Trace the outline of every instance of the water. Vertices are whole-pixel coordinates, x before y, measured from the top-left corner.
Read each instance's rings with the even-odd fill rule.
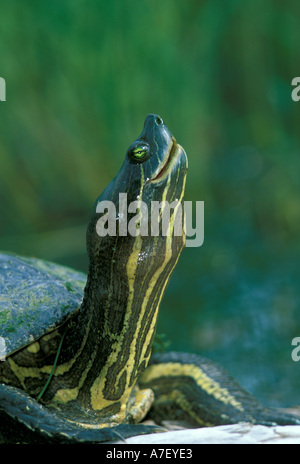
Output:
[[[273,256],[265,250],[257,249],[257,244],[252,248],[248,248],[247,253],[232,253],[228,250],[218,257],[213,251],[213,247],[201,248],[193,251],[185,250],[171,281],[161,308],[158,330],[164,333],[171,343],[171,349],[198,353],[208,357],[223,365],[241,384],[265,404],[271,406],[290,406],[299,404],[299,376],[300,364],[294,362],[291,357],[293,348],[291,344],[293,338],[300,335],[299,310],[300,306],[299,275],[299,263],[295,254]]]

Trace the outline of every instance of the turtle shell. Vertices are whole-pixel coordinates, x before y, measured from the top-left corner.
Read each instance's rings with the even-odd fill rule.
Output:
[[[43,335],[59,326],[76,311],[82,302],[84,289],[87,277],[85,274],[60,265],[43,260],[4,253],[0,253],[0,340],[5,348],[4,355],[7,356],[29,344]],[[0,359],[4,353],[0,352]]]

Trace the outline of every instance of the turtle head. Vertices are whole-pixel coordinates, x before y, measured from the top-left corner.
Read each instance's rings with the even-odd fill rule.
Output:
[[[125,163],[131,165],[139,165],[143,172],[143,179],[145,183],[151,182],[159,185],[161,191],[170,177],[172,170],[177,171],[179,168],[182,172],[186,169],[187,159],[183,149],[176,141],[162,119],[157,115],[153,114],[149,114],[145,120],[143,131],[140,135],[130,146],[128,150]],[[155,184],[151,188],[155,188]],[[137,166],[136,171],[139,171]]]
[[[122,249],[122,254],[128,257],[128,251],[139,243],[143,242],[143,249],[148,251],[142,255],[147,257],[149,253],[162,253],[169,236],[174,234],[175,229],[177,248],[181,250],[185,243],[185,230],[183,206],[183,198],[187,168],[187,158],[184,150],[177,142],[161,118],[154,114],[148,114],[145,120],[143,129],[140,135],[130,146],[127,151],[124,162],[119,172],[96,201],[88,228],[87,237],[87,244],[90,261],[93,262],[98,259],[101,247],[107,256],[108,250]],[[175,256],[180,251],[173,251]],[[156,240],[158,234],[160,239]]]

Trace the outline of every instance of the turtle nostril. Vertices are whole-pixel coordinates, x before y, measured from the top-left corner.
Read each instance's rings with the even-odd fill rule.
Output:
[[[163,120],[158,116],[156,116],[155,121],[156,124],[159,125],[163,124]]]

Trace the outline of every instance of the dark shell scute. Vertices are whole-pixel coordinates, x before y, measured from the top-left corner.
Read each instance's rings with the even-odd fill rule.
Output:
[[[22,257],[1,252],[0,257],[0,337],[4,338],[6,355],[11,353],[30,343],[44,334],[58,326],[74,313],[81,303],[87,275],[66,267],[34,258]]]

